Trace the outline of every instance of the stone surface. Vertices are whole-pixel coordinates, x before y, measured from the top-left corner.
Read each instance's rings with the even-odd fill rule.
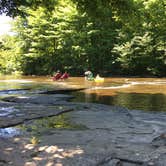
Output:
[[[5,102],[0,102],[1,109],[0,110],[0,150],[0,165],[9,166],[61,166],[141,166],[165,166],[166,160],[166,146],[165,142],[166,124],[166,113],[143,112],[135,110],[130,111],[121,107],[116,107],[99,104],[85,103],[76,103],[68,102],[68,99],[72,96],[59,94],[49,95],[34,94],[30,96],[4,98]],[[15,129],[23,132],[20,134],[12,135],[12,132],[7,135],[1,133],[9,130],[5,127],[10,127],[10,133]],[[14,126],[20,124],[20,126]]]

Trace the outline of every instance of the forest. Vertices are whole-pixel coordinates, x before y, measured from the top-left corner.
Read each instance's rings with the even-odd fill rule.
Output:
[[[5,74],[20,73],[24,75],[52,75],[56,70],[67,71],[73,76],[79,76],[83,74],[85,70],[89,69],[95,73],[99,73],[103,76],[114,76],[118,75],[125,76],[149,76],[166,77],[166,0],[37,0],[11,1],[5,0],[0,2],[0,14],[4,13],[14,18],[12,26],[13,35],[4,35],[0,36],[0,73]]]

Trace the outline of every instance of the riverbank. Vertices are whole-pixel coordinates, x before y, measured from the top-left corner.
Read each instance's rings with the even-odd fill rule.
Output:
[[[129,166],[152,166],[163,166],[166,162],[166,113],[162,112],[145,112],[134,110],[130,111],[125,108],[93,103],[88,103],[68,102],[73,96],[65,94],[38,94],[34,93],[30,95],[12,96],[3,99],[0,103],[1,108],[0,113],[0,126],[1,130],[0,143],[0,165],[7,166],[11,165],[14,166],[66,166]]]

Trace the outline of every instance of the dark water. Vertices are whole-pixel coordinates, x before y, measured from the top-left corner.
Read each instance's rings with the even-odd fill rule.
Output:
[[[89,102],[96,103],[100,103],[109,105],[113,105],[125,107],[132,110],[136,110],[153,111],[166,111],[166,95],[162,94],[156,94],[130,93],[122,93],[118,92],[117,95],[113,96],[101,96],[103,95],[98,96],[95,94],[90,94],[88,97],[86,94],[82,93],[78,93],[72,94],[77,97],[71,101]]]
[[[113,105],[125,107],[132,110],[154,111],[166,111],[166,79],[146,78],[114,78],[108,78],[104,83],[96,85],[93,84],[90,88],[90,89],[83,92],[72,93],[76,98],[71,101],[88,102],[93,102],[105,104],[109,105]]]
[[[84,102],[93,102],[106,104],[111,105],[123,106],[129,109],[134,109],[148,111],[166,111],[166,79],[162,78],[105,78],[104,83],[96,83],[92,81],[85,81],[83,77],[72,77],[65,81],[53,82],[50,77],[23,77],[17,76],[19,77],[4,76],[6,77],[0,77],[0,98],[10,95],[23,95],[29,93],[41,91],[46,90],[53,90],[61,88],[70,88],[70,87],[74,88],[83,87],[88,89],[83,91],[72,93],[76,98],[71,101]],[[29,89],[27,90],[17,91],[17,89]],[[3,91],[8,90],[10,91]]]

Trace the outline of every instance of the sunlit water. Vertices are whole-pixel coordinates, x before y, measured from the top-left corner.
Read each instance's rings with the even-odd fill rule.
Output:
[[[105,78],[105,81],[102,83],[96,83],[92,81],[87,81],[82,77],[74,77],[67,79],[69,80],[53,82],[50,77],[15,77],[7,76],[5,77],[0,77],[0,98],[16,95],[19,96],[23,96],[28,94],[32,95],[34,92],[37,93],[42,91],[62,89],[65,88],[85,88],[85,90],[80,91],[71,93],[76,97],[71,101],[78,102],[89,102],[100,103],[109,105],[122,106],[127,108],[131,110],[154,111],[166,111],[166,79],[152,78]],[[30,125],[24,125],[14,127],[4,128],[0,128],[0,137],[11,137],[19,135],[26,131],[37,136],[44,132],[50,131],[49,129],[53,128],[62,129],[60,128],[78,129],[78,128],[83,130],[86,129],[86,126],[80,126],[73,124],[68,120],[62,116],[63,117],[56,117],[40,120],[34,122]],[[4,107],[0,106],[0,117],[7,116],[13,112],[17,112],[17,110],[10,106],[8,107]],[[32,130],[35,124],[37,131]],[[39,126],[43,126],[43,122],[45,124],[44,128]]]
[[[27,93],[37,92],[49,90],[54,90],[67,87],[68,88],[87,88],[83,91],[71,93],[76,97],[71,101],[82,102],[93,102],[106,104],[111,105],[122,106],[132,110],[134,109],[148,111],[166,111],[166,79],[162,78],[105,78],[104,83],[96,83],[92,81],[87,81],[82,77],[72,77],[65,81],[61,81],[53,82],[49,76],[47,77],[15,77],[8,76],[4,77],[0,77],[0,94],[1,98],[11,95],[23,95]],[[8,90],[10,91],[3,91]]]

